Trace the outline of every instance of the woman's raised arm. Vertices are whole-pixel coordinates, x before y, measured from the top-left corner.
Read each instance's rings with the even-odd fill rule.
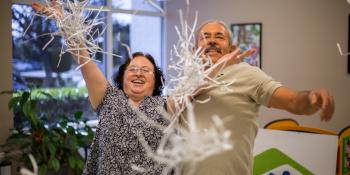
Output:
[[[85,47],[85,43],[81,43],[79,51],[70,52],[73,56],[76,61],[81,65],[84,65],[80,69],[84,78],[88,92],[90,102],[94,110],[95,110],[102,101],[107,88],[108,82],[104,75],[95,63],[91,60],[89,52]],[[61,5],[56,2],[57,1],[52,1],[52,8],[48,8],[42,4],[36,3],[32,4],[33,9],[39,13],[42,13],[53,18],[53,20],[58,20],[54,18],[61,15],[62,15],[62,10]]]

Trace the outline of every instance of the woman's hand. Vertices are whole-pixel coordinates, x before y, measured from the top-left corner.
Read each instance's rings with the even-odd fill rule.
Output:
[[[96,110],[98,106],[102,101],[108,85],[108,83],[104,75],[95,63],[91,60],[89,51],[85,43],[79,43],[76,45],[70,45],[71,48],[66,51],[70,53],[74,56],[73,57],[78,63],[87,87],[89,96],[90,102],[94,110]],[[51,3],[47,6],[37,3],[32,3],[32,8],[38,13],[45,15],[49,18],[57,21],[62,20],[65,16],[63,6],[58,1],[52,0]],[[61,33],[63,38],[68,37]],[[59,29],[64,33],[64,28]]]
[[[54,0],[52,2],[51,0],[51,5],[50,7],[42,5],[43,4],[38,3],[34,3],[31,5],[32,7],[37,13],[44,14],[50,18],[57,19],[57,17],[58,17],[62,16],[63,12],[62,5],[57,2]]]

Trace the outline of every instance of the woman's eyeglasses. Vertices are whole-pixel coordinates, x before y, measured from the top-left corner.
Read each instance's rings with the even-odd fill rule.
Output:
[[[132,66],[128,68],[127,71],[131,73],[138,73],[139,71],[143,74],[153,74],[153,72],[150,68],[144,67],[140,68],[135,66]]]

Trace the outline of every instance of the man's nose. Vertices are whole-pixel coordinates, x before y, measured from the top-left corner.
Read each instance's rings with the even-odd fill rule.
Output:
[[[212,45],[216,45],[217,43],[215,39],[216,38],[208,38],[207,40],[207,44]]]
[[[212,41],[208,41],[207,45],[212,46],[210,47],[214,47],[217,46],[217,42],[214,40],[210,40]]]

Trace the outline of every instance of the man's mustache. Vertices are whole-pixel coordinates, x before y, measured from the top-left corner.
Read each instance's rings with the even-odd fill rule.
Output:
[[[215,45],[210,45],[210,46],[206,48],[204,52],[205,54],[209,52],[210,50],[214,50],[219,53],[222,53],[220,48],[219,48]]]

